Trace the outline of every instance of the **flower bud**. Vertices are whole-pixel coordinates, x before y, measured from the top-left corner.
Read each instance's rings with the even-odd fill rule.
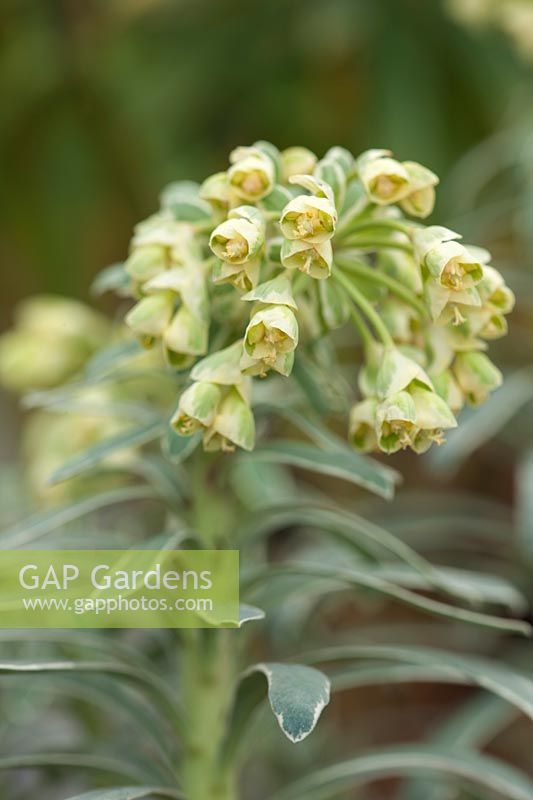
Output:
[[[377,400],[374,398],[369,398],[358,403],[353,406],[350,412],[349,429],[349,441],[354,448],[364,453],[372,452],[376,450],[378,445],[376,433],[376,418]]]
[[[451,370],[447,369],[436,376],[432,376],[433,384],[438,395],[443,399],[453,413],[459,412],[462,408],[464,404],[464,399],[463,394]]]
[[[251,319],[246,330],[244,342],[245,352],[256,361],[260,361],[267,367],[273,367],[279,354],[285,354],[295,350],[298,343],[298,325],[295,315],[288,306],[267,306],[256,312]]]
[[[338,146],[332,146],[326,153],[323,160],[332,160],[338,163],[341,167],[346,176],[350,177],[355,165],[355,160],[351,152],[345,148]]]
[[[288,148],[281,153],[281,165],[282,181],[286,183],[292,176],[300,174],[312,174],[317,161],[316,155],[306,148],[296,146]]]
[[[361,156],[357,162],[359,177],[368,196],[373,202],[379,205],[386,205],[395,203],[404,198],[409,193],[409,175],[404,165],[390,157],[390,151],[381,151],[368,151]]]
[[[401,208],[407,213],[415,217],[424,218],[430,215],[433,210],[435,202],[435,187],[439,181],[438,177],[428,169],[415,162],[402,162],[407,172],[409,183],[409,192],[400,202]]]
[[[280,220],[281,229],[287,239],[304,241],[315,244],[319,244],[328,240],[333,236],[337,220],[337,214],[334,204],[325,198],[304,195],[300,195],[289,202],[283,211]]]
[[[256,148],[238,148],[231,155],[232,165],[227,172],[230,187],[238,197],[248,202],[257,202],[268,194],[273,188],[275,181],[275,167],[270,157]]]
[[[422,294],[423,289],[423,285],[420,268],[413,257],[408,253],[397,250],[388,249],[378,253],[378,268],[391,277],[403,284],[404,286],[417,294]]]
[[[502,382],[502,375],[500,371],[484,353],[473,351],[457,354],[453,367],[453,371],[459,386],[469,403],[474,406],[485,402],[491,392],[500,386]]]
[[[345,171],[340,163],[336,159],[326,157],[318,162],[314,172],[315,177],[320,179],[329,185],[332,189],[336,205],[342,207],[345,197],[347,180]]]
[[[217,213],[225,215],[230,204],[230,190],[227,172],[218,172],[208,177],[202,184],[199,191],[199,197],[208,202]]]
[[[170,291],[164,291],[142,298],[127,314],[125,320],[127,325],[137,334],[147,337],[160,337],[166,329],[170,321],[174,307],[175,299],[174,293]]]
[[[515,303],[515,296],[511,289],[507,287],[501,274],[495,269],[488,265],[483,265],[483,278],[477,288],[484,306],[488,306],[496,312],[504,315],[508,314],[513,310]]]
[[[288,269],[297,269],[315,279],[325,279],[330,276],[333,259],[333,253],[331,243],[329,240],[314,245],[298,240],[286,240],[283,243],[281,251],[281,260],[283,265]]]
[[[141,284],[165,270],[167,266],[167,253],[165,247],[155,244],[153,245],[146,245],[133,248],[132,252],[125,263],[124,267],[126,271],[135,282]]]
[[[212,425],[204,433],[204,448],[208,451],[214,451],[221,450],[225,452],[231,452],[237,446],[249,451],[253,450],[255,442],[255,423],[253,413],[248,404],[236,388],[232,387],[221,401]]]
[[[380,303],[380,315],[394,341],[408,344],[412,342],[416,328],[417,319],[417,315],[412,307],[394,297],[389,297]]]
[[[259,253],[264,244],[265,236],[264,224],[258,211],[245,205],[231,211],[228,219],[217,226],[212,233],[210,239],[210,247],[214,254],[224,262],[234,265],[240,265],[250,260]],[[249,212],[254,210],[255,214]]]
[[[182,304],[175,314],[163,334],[163,344],[171,352],[189,356],[203,355],[207,350],[208,344],[209,326],[207,322],[193,314],[186,304]]]
[[[180,398],[178,407],[170,422],[171,426],[180,434],[184,436],[191,435],[199,430],[207,428],[213,424],[221,397],[221,392],[218,386],[205,382],[196,382],[183,392]]]

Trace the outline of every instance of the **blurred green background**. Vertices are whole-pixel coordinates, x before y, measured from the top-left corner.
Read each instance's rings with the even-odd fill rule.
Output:
[[[525,104],[531,73],[501,32],[473,33],[452,20],[438,0],[267,0],[14,0],[3,0],[1,73],[2,257],[5,268],[1,301],[5,318],[13,302],[27,294],[47,290],[86,298],[91,276],[104,265],[124,257],[132,225],[154,209],[160,188],[168,181],[184,177],[199,178],[226,165],[229,149],[264,137],[283,147],[299,142],[321,153],[334,142],[358,152],[369,147],[390,147],[402,158],[420,160],[445,177],[463,154],[512,119]]]

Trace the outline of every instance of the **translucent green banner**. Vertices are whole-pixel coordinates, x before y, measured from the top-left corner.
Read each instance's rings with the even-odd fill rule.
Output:
[[[0,628],[186,628],[237,627],[239,618],[239,551],[125,550],[88,550],[44,551],[17,550],[0,552]]]

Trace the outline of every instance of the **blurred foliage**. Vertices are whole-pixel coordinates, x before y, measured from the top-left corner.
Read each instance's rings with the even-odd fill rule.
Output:
[[[253,141],[261,136],[284,148],[297,140],[322,153],[333,140],[358,153],[371,145],[390,147],[405,159],[413,153],[443,176],[464,151],[493,132],[529,74],[500,35],[475,36],[449,19],[440,3],[421,0],[331,0],[326,4],[313,0],[272,0],[262,3],[229,0],[6,0],[2,10],[0,74],[4,113],[0,133],[0,159],[2,163],[2,256],[7,265],[2,302],[5,306],[30,292],[47,290],[85,296],[91,274],[123,253],[133,224],[153,209],[160,185],[184,176],[196,178],[225,164],[225,154],[237,142]]]

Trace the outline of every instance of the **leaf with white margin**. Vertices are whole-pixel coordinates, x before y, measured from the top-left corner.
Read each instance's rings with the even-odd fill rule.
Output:
[[[268,684],[268,697],[273,712],[283,732],[294,743],[300,742],[313,731],[324,707],[330,702],[330,683],[327,677],[317,670],[306,666],[275,663],[262,663],[254,666],[249,675],[261,673],[266,677]]]
[[[239,629],[245,624],[249,622],[262,620],[266,617],[264,610],[252,605],[246,604],[240,604],[239,611]]]
[[[249,668],[242,676],[236,692],[234,705],[228,730],[229,734],[224,746],[222,756],[225,763],[232,761],[239,746],[245,739],[245,735],[252,715],[265,697],[265,677],[268,689],[268,698],[273,712],[282,730],[292,743],[298,743],[307,737],[314,729],[322,711],[329,702],[330,696],[330,681],[324,674],[313,668],[299,664],[259,663]]]

